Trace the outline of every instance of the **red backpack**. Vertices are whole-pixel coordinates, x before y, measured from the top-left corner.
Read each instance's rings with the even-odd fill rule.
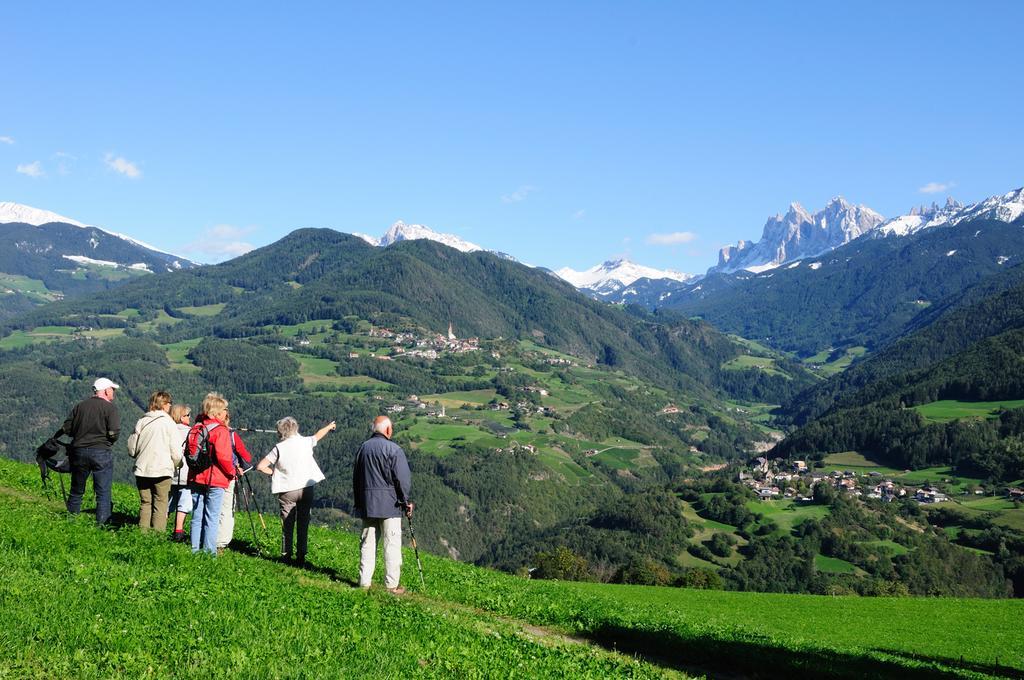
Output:
[[[221,424],[215,422],[210,424],[199,422],[193,424],[183,445],[183,455],[190,471],[201,472],[213,466],[215,462],[215,450],[209,434]]]

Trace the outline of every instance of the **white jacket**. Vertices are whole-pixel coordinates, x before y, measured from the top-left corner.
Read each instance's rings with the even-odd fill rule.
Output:
[[[156,478],[171,477],[182,458],[182,448],[177,426],[166,411],[160,410],[146,412],[136,423],[135,432],[138,436],[137,450],[138,454],[135,460],[134,474],[139,477]]]
[[[188,474],[189,470],[187,462],[182,454],[180,462],[180,467],[174,475],[173,484],[181,486],[187,485]],[[177,428],[178,434],[180,440],[177,445],[178,452],[183,454],[184,450],[184,444],[190,431],[190,426],[180,423],[175,426]]]

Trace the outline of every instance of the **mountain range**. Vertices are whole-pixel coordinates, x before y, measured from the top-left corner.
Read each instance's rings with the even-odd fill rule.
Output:
[[[583,271],[578,271],[565,267],[555,270],[554,274],[581,290],[592,294],[599,298],[605,298],[619,292],[640,279],[661,280],[683,282],[698,278],[694,275],[672,270],[661,270],[637,264],[625,259],[610,260]]]
[[[343,424],[321,452],[331,469],[321,497],[337,518],[350,509],[343,473],[372,413],[404,405],[403,437],[425,496],[429,547],[513,567],[514,559],[557,542],[627,572],[633,555],[641,554],[676,568],[686,532],[660,534],[642,520],[667,499],[678,499],[676,484],[707,462],[742,460],[767,434],[760,428],[778,403],[801,430],[775,450],[793,456],[903,442],[908,431],[930,444],[924,455],[903,456],[891,445],[885,459],[909,467],[946,463],[1011,482],[1021,457],[1002,443],[1024,431],[1011,422],[928,430],[904,407],[939,397],[1003,397],[1020,389],[1021,314],[1016,262],[1024,253],[1024,216],[1014,217],[1012,194],[941,228],[923,228],[904,236],[857,238],[826,253],[761,272],[714,273],[697,282],[680,282],[683,303],[707,303],[700,310],[667,298],[657,311],[599,303],[550,273],[477,250],[462,252],[428,237],[369,240],[326,229],[300,229],[274,243],[222,264],[135,276],[112,289],[46,304],[3,323],[6,351],[0,352],[0,450],[23,457],[100,370],[125,386],[123,395],[142,407],[153,384],[169,388],[179,399],[194,400],[210,389],[223,389],[249,423],[268,422],[288,411],[307,423],[336,417]],[[738,530],[733,540],[750,541],[732,577],[745,588],[777,587],[773,580],[746,578],[790,549],[772,536],[778,525],[753,526],[746,496],[710,502],[724,487],[710,481],[686,497],[693,507]],[[800,351],[858,343],[896,367],[876,369],[850,409],[836,409],[844,391],[808,373],[807,366],[764,345]],[[819,547],[826,556],[855,559],[826,542],[832,525],[820,527],[821,545],[803,542],[809,567]],[[942,437],[949,432],[976,452],[967,457],[944,456]],[[17,407],[30,399],[42,417],[25,427]],[[436,405],[454,395],[448,414],[425,411],[415,394]],[[694,542],[688,553],[712,568],[718,563]],[[457,347],[426,356],[419,341]],[[643,272],[629,263],[611,262],[603,271]],[[747,521],[723,514],[731,506],[746,508]],[[994,579],[1000,575],[991,563],[973,557]],[[836,527],[851,527],[849,516],[836,512]],[[445,329],[453,326],[464,340],[446,340]],[[801,415],[795,408],[810,400],[817,408]],[[867,558],[850,563],[867,570],[875,563]],[[62,228],[83,233],[86,228],[65,222]],[[727,337],[722,329],[763,343]],[[911,560],[927,546],[914,544]]]
[[[741,240],[734,246],[727,246],[720,251],[718,264],[710,269],[708,273],[722,272],[727,273],[745,270],[756,272],[763,271],[797,259],[817,256],[860,237],[882,223],[884,219],[881,215],[863,205],[851,205],[841,197],[835,197],[823,209],[811,214],[798,203],[792,203],[785,215],[776,215],[768,219],[764,227],[761,240],[753,243]]]
[[[136,239],[62,216],[52,212],[10,202],[2,202],[0,206],[0,296],[0,319],[26,311],[37,305],[68,296],[74,296],[114,287],[131,278],[159,272],[169,272],[192,268],[197,265],[184,258],[161,251]]]

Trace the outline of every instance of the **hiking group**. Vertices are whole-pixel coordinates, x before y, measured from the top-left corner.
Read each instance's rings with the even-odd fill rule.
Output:
[[[195,419],[189,406],[174,403],[170,394],[159,390],[150,396],[147,413],[140,417],[127,441],[140,501],[139,530],[166,532],[169,513],[175,516],[171,539],[179,543],[190,539],[192,551],[220,555],[233,538],[235,494],[247,492],[238,484],[252,468],[270,477],[271,490],[278,500],[282,525],[281,559],[304,566],[308,549],[308,527],[315,496],[313,487],[325,478],[313,455],[317,443],[337,427],[333,420],[311,436],[300,436],[298,421],[289,415],[275,424],[279,441],[256,465],[237,431],[232,428],[228,401],[215,391],[207,394]],[[378,416],[372,423],[373,434],[357,450],[353,472],[354,515],[361,518],[359,587],[370,588],[379,546],[384,548],[385,586],[394,593],[405,592],[399,584],[401,564],[401,517],[412,517],[414,505],[410,500],[411,474],[404,450],[392,441],[393,425],[387,416]],[[97,524],[106,524],[112,515],[113,446],[120,436],[120,417],[113,400],[120,386],[104,377],[93,382],[93,396],[76,404],[59,430],[40,449],[39,460],[51,468],[72,475],[66,502],[68,513],[79,514],[89,475],[93,477]],[[52,458],[60,436],[71,436],[66,463],[56,463]],[[192,516],[188,539],[183,528],[189,512]]]

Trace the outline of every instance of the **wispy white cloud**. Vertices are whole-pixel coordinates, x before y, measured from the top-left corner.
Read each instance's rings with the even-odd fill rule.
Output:
[[[12,137],[8,136],[0,136],[0,143],[1,143],[9,145],[14,145],[15,141]]]
[[[501,201],[504,203],[517,203],[526,200],[529,195],[537,190],[535,186],[525,185],[520,187],[512,193],[501,196]]]
[[[919,188],[919,192],[925,194],[941,193],[949,190],[956,186],[955,182],[950,181],[945,183],[939,182],[931,182]]]
[[[257,230],[255,226],[242,227],[226,224],[218,224],[206,230],[195,240],[181,247],[182,254],[201,262],[208,263],[216,263],[246,254],[254,249],[254,245],[244,240],[246,236]]]
[[[142,176],[142,172],[136,163],[132,162],[121,156],[116,156],[112,153],[107,153],[104,158],[104,162],[109,169],[133,179],[136,179]]]
[[[45,172],[40,161],[36,161],[17,165],[16,170],[18,173],[26,175],[30,177],[36,178],[44,176]]]
[[[77,160],[77,157],[69,153],[58,151],[53,154],[52,158],[57,161],[57,172],[61,175],[66,175],[70,174],[72,163]]]
[[[698,235],[692,232],[682,231],[677,232],[665,233],[655,233],[647,236],[645,242],[649,245],[678,245],[692,242],[698,238]]]
[[[572,219],[577,221],[584,219],[586,215],[586,211],[583,209],[579,209],[572,215]]]

